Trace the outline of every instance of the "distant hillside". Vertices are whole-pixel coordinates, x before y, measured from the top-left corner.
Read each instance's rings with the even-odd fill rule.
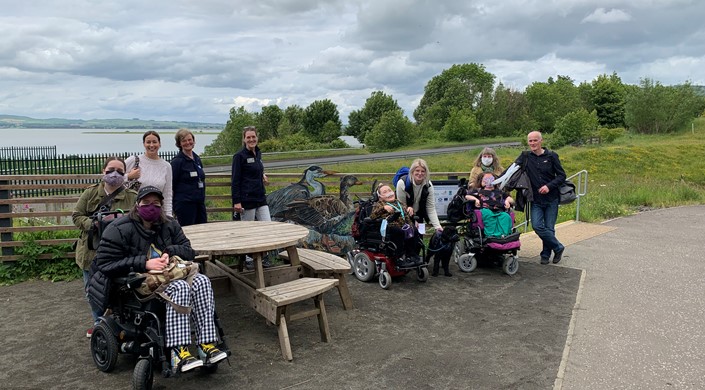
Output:
[[[699,85],[694,85],[692,86],[696,93],[701,96],[705,96],[705,86]]]
[[[98,129],[172,129],[185,127],[191,129],[223,129],[225,124],[193,122],[167,121],[141,120],[136,118],[130,119],[93,119],[89,120],[53,118],[45,119],[37,119],[23,116],[7,115],[0,114],[0,128],[75,128]]]

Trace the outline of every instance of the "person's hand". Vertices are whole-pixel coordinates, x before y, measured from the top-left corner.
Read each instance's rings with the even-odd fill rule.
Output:
[[[135,167],[128,173],[127,178],[130,180],[139,179],[141,175],[141,172],[139,167]]]
[[[414,212],[413,207],[407,207],[407,209],[406,210],[409,216],[413,216],[414,214]]]
[[[243,211],[244,211],[242,207],[241,203],[238,203],[233,206],[234,211],[239,213]]]
[[[475,201],[475,205],[477,208],[481,207],[481,204],[479,200],[477,198]]]
[[[505,209],[510,209],[511,207],[511,201],[510,203],[507,199],[507,201],[505,201]]]
[[[145,266],[148,271],[155,270],[161,271],[166,267],[169,261],[169,256],[167,253],[163,253],[160,257],[148,259]]]
[[[267,175],[265,174],[263,174],[263,181],[265,185],[269,185],[269,181]]]
[[[385,204],[384,209],[389,212],[393,212],[393,208],[391,206],[387,205],[386,206]]]
[[[539,188],[538,192],[541,194],[546,194],[550,191],[547,185],[543,185],[543,186]]]
[[[443,231],[443,227],[441,226],[437,227],[434,229],[439,232],[442,232]]]

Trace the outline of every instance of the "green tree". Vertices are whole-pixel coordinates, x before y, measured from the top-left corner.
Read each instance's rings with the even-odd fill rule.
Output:
[[[278,129],[284,115],[282,110],[276,105],[272,105],[268,106],[262,107],[261,111],[256,115],[256,125],[258,132],[258,136],[261,140],[265,140],[278,137]]]
[[[704,105],[702,97],[697,95],[693,87],[688,83],[677,86],[664,86],[647,78],[641,80],[639,88],[633,88],[627,95],[625,110],[625,122],[630,129],[639,133],[651,134],[672,132],[682,128],[686,125],[702,111]]]
[[[419,126],[437,131],[441,130],[453,109],[460,110],[468,108],[474,111],[480,107],[483,100],[489,97],[492,92],[495,76],[485,70],[483,65],[472,63],[460,65],[454,65],[431,79],[425,87],[423,96],[419,105],[414,112],[414,117]]]
[[[592,83],[591,105],[596,111],[599,122],[601,126],[610,128],[623,127],[625,118],[626,91],[622,82],[615,72],[611,76],[603,75],[598,76]]]
[[[305,113],[304,109],[297,105],[293,105],[286,108],[283,113],[283,117],[280,122],[277,134],[281,136],[292,135],[303,131],[303,124]]]
[[[384,113],[395,110],[403,111],[391,95],[388,95],[381,91],[374,91],[366,101],[362,109],[353,111],[349,114],[346,134],[354,136],[362,143],[367,133],[371,131],[380,120]]]
[[[303,125],[306,135],[315,141],[320,142],[330,142],[332,136],[336,138],[341,135],[341,130],[342,124],[339,118],[339,113],[336,105],[329,99],[319,100],[313,102],[305,109],[303,121]],[[327,122],[333,122],[338,132],[334,135],[330,127],[325,128]]]
[[[413,125],[409,119],[404,116],[401,110],[385,111],[380,120],[365,137],[365,143],[371,151],[389,150],[403,146],[409,143],[413,129]]]
[[[579,93],[577,87],[573,84],[573,80],[566,76],[559,75],[556,81],[550,76],[546,83],[536,82],[527,87],[526,94],[529,105],[529,117],[538,129],[544,132],[549,133],[553,132],[557,120],[568,113],[581,108],[581,102]]]
[[[449,141],[462,142],[471,140],[480,136],[481,130],[479,125],[476,120],[475,115],[471,109],[467,108],[464,109],[452,111],[449,118],[443,127],[443,132],[445,139]]]
[[[230,110],[229,119],[224,129],[219,134],[217,138],[209,145],[204,148],[204,155],[224,155],[233,154],[242,148],[242,133],[244,126],[255,125],[255,115],[249,112],[242,106],[237,108],[233,107]]]
[[[530,130],[528,112],[528,103],[523,93],[518,91],[507,88],[500,82],[494,92],[491,100],[486,99],[478,111],[477,120],[484,136],[510,136],[520,134],[525,134]]]
[[[589,112],[583,108],[582,108],[567,114],[556,122],[556,128],[550,139],[552,148],[558,148],[570,144],[580,144],[596,132],[598,125],[598,119],[596,111]]]

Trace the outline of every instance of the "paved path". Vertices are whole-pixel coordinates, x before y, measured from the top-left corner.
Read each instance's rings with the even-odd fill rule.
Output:
[[[703,222],[705,218],[705,206],[691,206],[651,211],[601,224],[613,229],[594,238],[573,243],[568,246],[561,266],[578,268],[584,271],[567,339],[566,347],[554,389],[705,389],[705,251],[703,247]],[[590,224],[582,224],[582,230],[590,230]],[[560,227],[556,232],[560,240],[562,232]]]

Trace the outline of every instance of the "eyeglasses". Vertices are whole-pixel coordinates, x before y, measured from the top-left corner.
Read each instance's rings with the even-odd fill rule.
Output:
[[[116,172],[120,175],[122,176],[126,173],[124,171],[120,169],[110,168],[105,171],[106,175],[107,174],[111,173]]]

